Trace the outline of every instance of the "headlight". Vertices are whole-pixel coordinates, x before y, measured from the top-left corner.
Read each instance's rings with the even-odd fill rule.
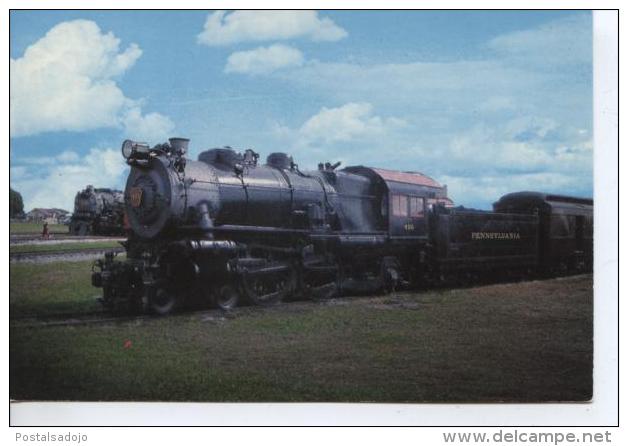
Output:
[[[134,142],[128,139],[123,142],[121,149],[122,154],[125,159],[127,159],[132,155],[133,151]]]
[[[146,158],[150,150],[148,144],[144,143],[140,143],[130,140],[125,140],[122,145],[121,150],[122,154],[125,159],[128,159],[132,156],[139,158]]]

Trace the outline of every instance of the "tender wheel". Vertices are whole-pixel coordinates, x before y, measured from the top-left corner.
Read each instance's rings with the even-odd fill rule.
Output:
[[[231,310],[237,306],[240,299],[240,294],[236,288],[236,287],[230,284],[225,284],[218,288],[213,294],[213,303],[216,307],[226,311]]]
[[[177,306],[178,300],[177,296],[174,293],[170,292],[163,288],[157,288],[152,290],[149,294],[149,306],[150,310],[156,314],[161,315],[166,315],[172,312],[175,308]]]
[[[253,275],[245,273],[243,276],[243,288],[244,294],[249,303],[256,305],[267,306],[277,304],[294,292],[296,285],[296,273],[291,267],[288,271],[278,274],[271,274]]]

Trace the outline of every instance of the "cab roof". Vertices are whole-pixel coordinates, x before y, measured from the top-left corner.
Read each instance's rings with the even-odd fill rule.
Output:
[[[392,181],[409,184],[413,184],[437,188],[443,188],[440,184],[430,177],[418,172],[405,172],[376,168],[371,169],[386,181]]]
[[[447,199],[447,187],[439,183],[430,177],[418,172],[407,172],[361,166],[350,166],[342,170],[349,173],[365,176],[381,183],[391,192],[403,193],[407,194],[420,193],[429,197]],[[449,202],[454,203],[450,200],[446,200]]]

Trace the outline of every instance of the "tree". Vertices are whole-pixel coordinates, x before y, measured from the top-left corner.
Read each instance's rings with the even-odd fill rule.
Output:
[[[22,197],[20,193],[10,188],[10,217],[12,218],[23,214],[23,201]]]

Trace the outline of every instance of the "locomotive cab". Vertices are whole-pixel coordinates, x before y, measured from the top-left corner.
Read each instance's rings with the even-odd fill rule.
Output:
[[[390,223],[389,230],[390,235],[396,237],[404,237],[408,236],[413,237],[421,237],[426,236],[426,197],[423,192],[406,187],[396,187],[389,191],[388,207],[389,219]]]
[[[401,172],[377,168],[370,168],[362,166],[351,166],[342,171],[364,176],[374,185],[373,194],[379,206],[378,213],[383,224],[381,228],[388,233],[391,239],[419,238],[423,239],[427,238],[427,212],[434,203],[439,203],[449,207],[453,204],[447,197],[447,188],[426,175],[414,172]]]

